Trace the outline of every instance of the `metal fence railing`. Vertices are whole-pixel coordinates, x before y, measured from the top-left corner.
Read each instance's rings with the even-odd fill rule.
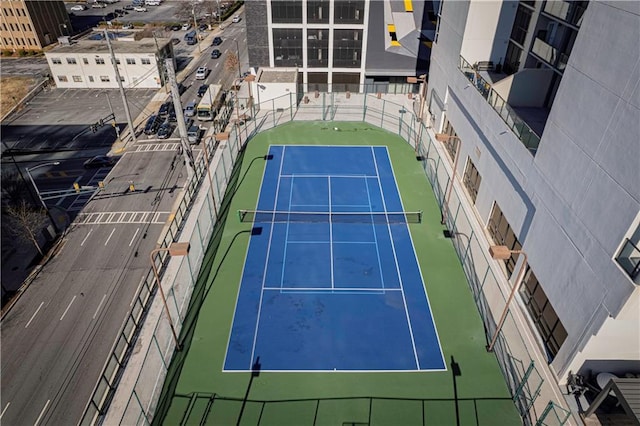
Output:
[[[206,171],[203,158],[197,163],[195,177],[187,186],[174,218],[168,227],[162,247],[166,247],[179,236],[188,214],[196,219],[190,235],[191,250],[187,256],[174,260],[179,266],[170,283],[165,283],[170,310],[178,332],[196,319],[187,313],[191,297],[202,297],[194,292],[194,287],[209,241],[218,231],[214,210],[220,212],[226,191],[231,190],[237,170],[235,166],[245,143],[258,132],[292,121],[327,121],[332,120],[365,122],[399,135],[414,148],[440,207],[444,204],[444,193],[451,180],[450,159],[431,137],[427,125],[416,117],[404,97],[396,96],[392,101],[376,94],[312,93],[303,101],[294,94],[259,104],[243,102],[251,107],[238,113],[252,118],[231,129],[228,141],[222,142],[210,156],[214,158],[211,171],[214,206],[208,193],[194,209],[193,202]],[[544,382],[540,369],[544,368],[531,355],[532,347],[513,313],[509,312],[494,349],[496,356],[515,405],[526,425],[563,425],[569,417],[563,401],[554,401],[556,383]],[[465,195],[456,188],[452,193],[448,202],[447,226],[485,327],[487,339],[491,337],[496,329],[495,318],[503,309],[508,296],[502,271],[496,268],[497,263],[489,257],[486,237],[475,231],[477,224]],[[166,316],[160,314],[155,325],[151,342],[147,347],[143,363],[125,409],[116,421],[120,424],[135,425],[152,424],[163,385],[174,351],[174,343]],[[127,350],[135,339],[135,332],[155,292],[153,277],[150,272],[145,278],[128,323],[124,327],[87,410],[83,424],[89,424],[100,418],[114,389],[114,379]],[[158,257],[158,266],[161,270],[166,267],[168,256]],[[185,232],[180,240],[188,240]]]

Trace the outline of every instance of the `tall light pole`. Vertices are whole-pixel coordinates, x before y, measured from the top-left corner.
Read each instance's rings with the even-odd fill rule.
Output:
[[[31,168],[27,167],[25,168],[30,181],[33,186],[35,190],[39,200],[43,207],[55,230],[56,234],[60,231],[58,227],[55,220],[51,214],[39,191],[31,174],[31,170],[35,170],[39,168],[52,165],[56,166],[61,163],[57,161],[55,162],[51,162],[45,163],[35,166]]]
[[[198,28],[196,16],[195,11],[195,3],[194,6],[192,8],[192,13],[194,24],[194,31],[196,31],[196,38],[199,51],[199,53],[202,53],[202,50],[200,45],[200,41],[198,35]]]
[[[236,43],[237,57],[239,78],[242,78],[241,71],[241,67],[240,60],[241,62],[240,56],[238,40],[234,39],[235,45]]]
[[[447,188],[443,205],[441,213],[441,225],[446,223],[448,207],[449,200],[452,190],[454,183],[461,145],[461,139],[457,136],[453,136],[446,134],[442,133],[438,133],[435,135],[437,141],[442,142],[446,142],[452,139],[456,140],[456,149],[454,159],[452,174],[449,184]]]
[[[487,351],[492,352],[500,331],[504,324],[509,308],[511,302],[521,282],[524,277],[524,273],[526,269],[528,260],[525,252],[521,250],[511,250],[506,246],[489,246],[489,253],[492,258],[498,260],[506,260],[510,258],[512,254],[520,254],[524,256],[524,259],[521,267],[512,286],[511,291],[505,305],[504,309],[496,327],[496,330],[487,348]]]
[[[154,256],[159,252],[168,251],[171,256],[186,256],[189,251],[190,245],[187,241],[182,243],[171,243],[169,247],[165,248],[158,248],[151,251],[150,255],[150,259],[154,275],[163,304],[165,312],[167,316],[172,333],[173,338],[176,346],[176,350],[180,351],[182,347],[179,341],[170,313],[164,291],[162,287],[155,262]]]

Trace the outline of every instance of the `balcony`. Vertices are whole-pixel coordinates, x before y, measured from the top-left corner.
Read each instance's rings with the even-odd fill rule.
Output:
[[[586,2],[572,1],[574,2],[554,0],[552,1],[548,0],[545,4],[543,11],[547,14],[555,17],[561,20],[577,27],[580,27],[583,19],[584,13],[586,10]]]
[[[494,88],[492,84],[478,72],[477,68],[475,68],[460,55],[459,69],[463,74],[473,85],[476,89],[498,114],[511,130],[520,140],[527,149],[534,155],[540,143],[540,135],[536,133],[515,110]]]
[[[566,67],[569,57],[566,53],[562,52],[558,49],[539,38],[535,38],[531,51],[538,57],[559,70],[563,71]]]

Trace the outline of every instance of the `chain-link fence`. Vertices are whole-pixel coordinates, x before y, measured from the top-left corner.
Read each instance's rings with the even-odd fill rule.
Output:
[[[191,241],[191,250],[187,256],[173,260],[179,262],[176,273],[166,277],[163,288],[168,288],[167,295],[170,313],[179,332],[185,326],[187,333],[197,318],[197,312],[188,312],[190,299],[204,297],[203,290],[193,289],[210,240],[219,238],[224,221],[222,214],[225,191],[232,189],[238,177],[239,161],[244,144],[257,133],[291,121],[360,121],[385,129],[400,136],[413,147],[435,194],[439,206],[447,209],[446,224],[484,324],[487,339],[492,337],[496,329],[496,316],[504,309],[508,294],[503,283],[506,278],[495,276],[494,269],[497,263],[488,256],[486,237],[475,232],[474,219],[464,192],[455,187],[445,207],[444,194],[451,178],[451,165],[443,147],[438,147],[430,135],[431,129],[414,114],[415,96],[394,96],[394,100],[385,99],[385,95],[369,94],[321,93],[310,92],[304,96],[289,95],[257,105],[247,99],[237,102],[250,107],[233,113],[239,118],[228,135],[228,139],[216,147],[214,142],[208,141],[212,163],[208,180],[204,156],[197,161],[193,178],[188,184],[173,219],[167,227],[162,248],[179,239]],[[525,424],[564,425],[571,414],[561,406],[565,401],[553,401],[555,383],[544,382],[540,368],[530,354],[533,349],[529,330],[510,311],[495,344],[494,351],[514,402]],[[165,315],[157,315],[151,343],[147,346],[143,364],[118,424],[151,424],[172,356],[185,357],[184,352],[175,351],[169,323]],[[143,281],[130,315],[117,340],[83,420],[83,424],[99,422],[108,407],[121,371],[135,341],[139,326],[150,306],[156,286],[151,268]],[[163,273],[170,257],[166,254],[157,257],[157,266]],[[206,194],[197,195],[203,181],[202,192]]]

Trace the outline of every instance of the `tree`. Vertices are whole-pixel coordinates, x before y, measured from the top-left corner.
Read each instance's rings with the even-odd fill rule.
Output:
[[[34,209],[28,205],[27,201],[23,200],[16,205],[10,205],[6,207],[6,213],[10,218],[12,223],[8,230],[15,237],[24,241],[33,243],[40,255],[44,255],[37,238],[40,231],[43,228],[46,216],[41,208]]]
[[[232,74],[239,70],[239,68],[240,62],[238,56],[233,52],[231,51],[227,53],[227,55],[224,66],[226,70],[230,71]]]

